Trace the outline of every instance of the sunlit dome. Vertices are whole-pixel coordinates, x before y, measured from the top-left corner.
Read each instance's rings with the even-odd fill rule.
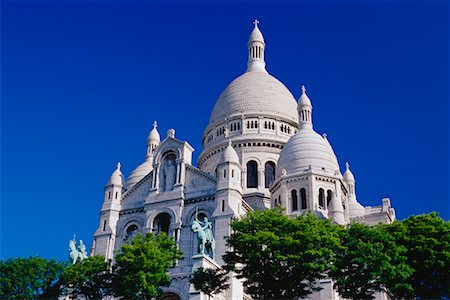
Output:
[[[339,171],[339,166],[334,152],[327,140],[314,131],[312,128],[303,128],[296,133],[293,137],[291,137],[280,154],[277,166],[277,174],[281,176],[283,168],[288,175],[293,174],[307,170],[310,166],[317,169],[324,169],[325,171],[334,172]]]
[[[245,73],[234,80],[227,86],[218,99],[211,114],[210,120],[210,124],[236,115],[251,114],[256,114],[266,116],[277,116],[286,118],[297,123],[298,121],[297,104],[291,92],[277,79],[268,73],[256,71],[251,71]]]

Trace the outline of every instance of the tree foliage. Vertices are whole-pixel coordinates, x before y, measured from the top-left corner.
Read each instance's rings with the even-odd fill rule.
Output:
[[[50,260],[38,257],[20,258],[11,258],[5,261],[3,260],[0,261],[0,299],[21,299],[57,298],[59,289],[58,279],[65,265],[52,259]]]
[[[170,238],[164,233],[156,235],[149,233],[145,235],[138,234],[131,239],[128,244],[124,244],[116,256],[113,272],[112,283],[113,292],[114,296],[129,299],[151,299],[161,294],[161,287],[170,285],[170,278],[168,274],[168,270],[182,255],[174,240]]]
[[[382,226],[371,227],[367,225],[355,223],[350,225],[345,231],[341,231],[341,243],[342,247],[337,251],[335,259],[330,275],[335,280],[335,287],[341,296],[350,299],[375,299],[374,293],[385,290],[395,299],[411,296],[412,287],[407,281],[412,272],[412,268],[407,265],[406,260],[406,248],[397,244],[393,236]]]
[[[309,213],[296,218],[289,218],[279,209],[265,210],[248,213],[243,219],[232,221],[233,234],[227,239],[228,244],[233,250],[228,252],[224,255],[225,269],[235,272],[238,278],[242,278],[249,294],[255,299],[291,299],[297,297],[305,297],[315,291],[320,290],[317,284],[318,280],[325,278],[333,258],[333,254],[339,246],[339,232],[342,228],[333,224],[328,220],[321,220],[316,215]]]
[[[229,279],[226,271],[222,269],[211,269],[209,268],[205,269],[201,267],[195,271],[191,276],[190,281],[194,286],[195,289],[201,291],[206,295],[211,296],[219,293],[229,287],[228,280]]]
[[[106,262],[104,256],[91,256],[73,265],[66,268],[61,276],[62,282],[66,289],[66,293],[70,295],[71,298],[76,299],[82,294],[87,299],[101,299],[105,296],[110,294],[110,281],[111,279],[110,264]]]
[[[434,211],[433,213],[414,216],[399,222],[395,222],[388,228],[395,237],[398,243],[407,249],[407,263],[415,270],[409,279],[414,291],[414,296],[426,299],[437,299],[450,296],[450,221],[445,221],[437,215]]]

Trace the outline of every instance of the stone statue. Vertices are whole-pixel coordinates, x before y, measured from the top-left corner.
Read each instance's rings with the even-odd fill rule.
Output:
[[[197,237],[198,241],[199,251],[201,254],[205,254],[209,256],[214,259],[215,253],[215,240],[213,235],[212,224],[205,216],[202,222],[196,217],[193,222],[191,227],[193,231],[197,233]]]
[[[70,260],[72,263],[72,265],[83,260],[88,257],[86,250],[86,248],[82,240],[79,241],[79,244],[77,248],[76,244],[75,235],[73,239],[69,241],[69,256]]]

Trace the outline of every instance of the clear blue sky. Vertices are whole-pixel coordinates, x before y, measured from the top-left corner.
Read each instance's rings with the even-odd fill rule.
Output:
[[[129,1],[20,1],[3,0],[1,9],[1,258],[35,255],[67,259],[69,239],[75,234],[89,245],[98,224],[104,186],[119,160],[126,177],[144,159],[146,138],[156,118],[163,139],[168,128],[176,128],[176,138],[189,141],[195,148],[195,162],[201,150],[201,137],[217,97],[230,81],[245,71],[247,55],[246,45],[254,17],[258,19],[267,44],[266,59],[268,71],[283,82],[298,99],[301,84],[305,84],[314,107],[313,113],[315,128],[319,133],[326,132],[342,167],[349,161],[357,182],[357,197],[365,205],[380,205],[382,197],[389,196],[400,220],[414,214],[438,211],[444,218],[449,219],[449,151],[448,4],[444,1],[366,1],[350,2],[318,1],[175,2]]]

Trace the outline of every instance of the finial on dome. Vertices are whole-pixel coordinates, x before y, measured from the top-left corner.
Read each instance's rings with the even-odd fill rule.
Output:
[[[298,101],[299,124],[299,129],[306,128],[312,128],[312,106],[311,101],[307,95],[306,93],[306,89],[305,85],[302,85],[301,88],[302,93]]]
[[[156,130],[157,126],[157,122],[155,119],[153,123],[153,128],[155,128]]]
[[[346,170],[349,170],[350,166],[349,168],[349,163],[347,162],[345,163],[346,167]]]
[[[327,140],[327,133],[323,133],[322,135],[325,140]]]
[[[119,161],[117,164],[117,170],[120,170],[121,166],[121,164]]]
[[[254,27],[251,33],[247,44],[248,48],[248,55],[247,72],[254,71],[268,73],[265,69],[264,52],[265,48],[265,44],[263,35],[258,27],[259,21],[256,19],[253,21]]]

